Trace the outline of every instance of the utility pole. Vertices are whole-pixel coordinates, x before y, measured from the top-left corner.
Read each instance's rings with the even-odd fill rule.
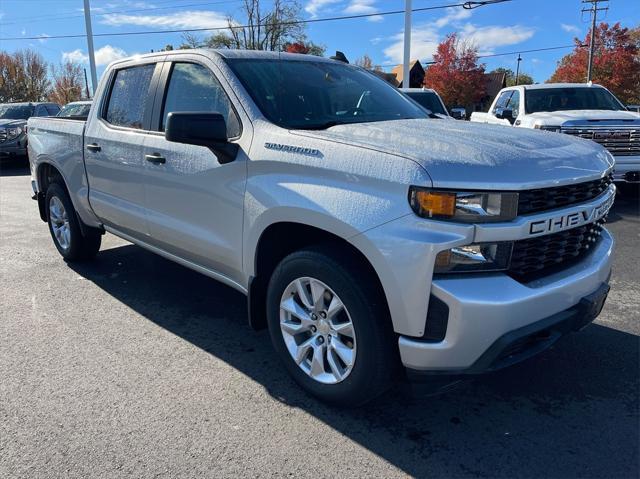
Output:
[[[97,75],[96,70],[94,49],[91,19],[90,6],[90,0],[84,0],[84,12],[86,28],[86,33],[88,46],[88,50],[90,65],[92,85],[92,94],[95,94],[97,83]]]
[[[87,100],[91,98],[88,82],[87,76],[87,72],[86,68],[83,69],[84,73],[85,86],[86,98]]]
[[[519,77],[520,63],[522,60],[520,53],[518,54],[517,63],[517,68],[515,80],[515,85],[517,86],[519,83]]]
[[[410,88],[410,53],[411,31],[411,20],[412,0],[405,0],[405,14],[404,37],[404,45],[403,68],[403,77],[402,88]]]
[[[591,18],[591,25],[590,38],[588,62],[587,75],[587,83],[592,80],[592,73],[594,57],[595,41],[595,33],[597,17],[597,12],[608,10],[608,7],[602,8],[598,8],[598,3],[608,3],[608,0],[582,0],[582,4],[590,4],[590,7],[582,9],[582,12],[590,12]]]

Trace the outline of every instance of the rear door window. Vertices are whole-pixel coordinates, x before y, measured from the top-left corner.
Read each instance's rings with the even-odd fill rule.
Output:
[[[201,65],[193,63],[175,63],[172,69],[165,98],[162,115],[161,132],[165,129],[167,119],[169,112],[205,112],[220,113],[225,119],[227,126],[227,134],[229,138],[239,137],[240,133],[240,124],[238,118],[224,89],[210,70]]]
[[[117,71],[114,78],[109,99],[104,116],[105,120],[112,125],[137,129],[143,129],[143,125],[144,115],[149,96],[149,89],[155,68],[155,64],[147,64],[123,69]]]

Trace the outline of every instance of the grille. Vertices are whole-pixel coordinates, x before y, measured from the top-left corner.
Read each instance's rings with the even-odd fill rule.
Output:
[[[526,282],[554,272],[558,269],[565,268],[572,262],[576,262],[586,255],[598,240],[602,230],[602,224],[607,221],[605,217],[596,222],[569,230],[535,238],[514,242],[509,274],[519,280]]]
[[[598,196],[607,189],[613,180],[612,174],[600,179],[588,182],[563,186],[523,191],[519,193],[519,199],[518,214],[520,215],[555,209],[590,200]]]
[[[581,128],[562,128],[562,133],[578,137],[595,141],[607,149],[613,156],[633,156],[640,155],[640,128],[611,129],[597,128],[599,129]]]
[[[5,142],[7,138],[7,133],[6,129],[0,129],[0,143]]]

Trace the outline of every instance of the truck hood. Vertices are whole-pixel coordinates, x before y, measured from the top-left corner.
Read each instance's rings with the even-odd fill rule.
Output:
[[[588,124],[593,126],[601,122],[611,125],[619,125],[636,124],[640,125],[640,117],[635,113],[628,111],[590,110],[570,110],[566,111],[544,112],[538,112],[526,115],[527,118],[537,124],[555,126],[561,126],[567,122],[571,122],[571,124]]]
[[[0,127],[21,126],[22,126],[26,124],[26,120],[18,119],[0,119]]]
[[[377,151],[414,160],[425,169],[432,179],[434,187],[518,190],[566,184],[598,178],[613,166],[614,159],[604,148],[593,142],[555,133],[462,121],[446,121],[422,119],[338,125],[322,131],[294,130],[293,134]],[[331,151],[329,145],[324,149],[328,155]]]

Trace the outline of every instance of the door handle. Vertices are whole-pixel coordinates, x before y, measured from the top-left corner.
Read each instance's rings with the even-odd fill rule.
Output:
[[[166,163],[166,158],[157,153],[153,153],[155,154],[149,154],[145,155],[145,159],[150,162],[156,164],[162,164]]]
[[[95,143],[91,143],[93,144],[89,144],[86,146],[87,150],[91,151],[92,152],[99,152],[101,151],[101,147],[97,144]]]

